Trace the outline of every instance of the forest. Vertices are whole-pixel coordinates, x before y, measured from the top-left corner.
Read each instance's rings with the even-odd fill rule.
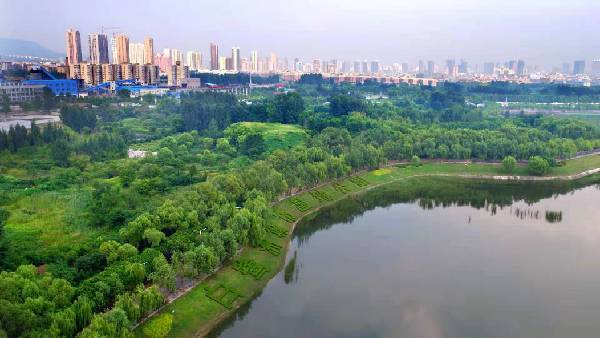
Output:
[[[60,111],[62,124],[26,127],[18,126],[0,132],[0,337],[132,337],[131,327],[164,303],[170,294],[193,279],[208,275],[232,260],[243,246],[259,247],[274,217],[270,203],[298,191],[363,170],[377,168],[391,161],[451,160],[475,160],[501,162],[509,173],[517,162],[528,161],[531,175],[544,175],[578,152],[600,149],[600,129],[580,119],[531,115],[508,116],[492,114],[470,102],[485,95],[513,95],[570,100],[572,96],[593,98],[599,95],[599,89],[566,89],[561,86],[521,86],[510,84],[446,84],[438,87],[396,86],[367,83],[363,85],[338,85],[326,82],[317,76],[309,76],[280,90],[254,89],[249,98],[220,93],[185,93],[180,98],[144,96],[138,106],[118,105],[115,98],[91,98],[48,103]],[[144,155],[129,159],[128,150],[140,150]]]

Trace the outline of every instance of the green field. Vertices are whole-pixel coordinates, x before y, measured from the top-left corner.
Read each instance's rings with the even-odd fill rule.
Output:
[[[304,142],[308,136],[305,130],[299,126],[295,125],[276,123],[250,122],[241,122],[232,125],[230,128],[236,128],[241,127],[247,129],[248,131],[262,134],[267,146],[267,151],[272,151],[278,149],[289,149]]]
[[[208,279],[202,282],[192,290],[164,308],[160,313],[170,313],[174,316],[173,325],[168,337],[188,337],[205,335],[220,322],[226,318],[240,306],[252,299],[281,268],[285,260],[285,255],[291,231],[287,237],[280,238],[268,233],[268,240],[283,246],[281,255],[276,257],[256,248],[245,248],[238,258],[252,259],[269,269],[263,278],[258,281],[233,269],[230,265],[225,266]],[[400,180],[421,176],[442,175],[458,176],[468,174],[485,176],[500,175],[507,175],[500,164],[466,164],[426,163],[420,166],[400,165],[371,171],[322,186],[281,201],[274,205],[274,211],[281,216],[275,219],[275,225],[290,230],[294,223],[324,206],[344,198],[349,195],[362,192],[375,187]],[[205,286],[213,286],[223,284],[239,291],[243,296],[234,303],[234,309],[229,309],[206,296]],[[565,166],[553,169],[548,175],[565,175],[578,173],[584,170],[600,167],[600,155],[568,161]],[[135,332],[138,337],[144,337],[143,329],[153,320],[157,320],[155,316],[137,328]],[[527,175],[527,167],[519,164],[512,174],[517,175]]]

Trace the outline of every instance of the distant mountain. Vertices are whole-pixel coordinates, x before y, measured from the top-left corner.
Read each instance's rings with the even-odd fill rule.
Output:
[[[60,59],[64,57],[64,55],[55,51],[49,49],[35,42],[31,41],[16,39],[8,38],[4,38],[0,37],[0,54],[4,59],[8,56],[28,56],[40,58],[56,59]]]

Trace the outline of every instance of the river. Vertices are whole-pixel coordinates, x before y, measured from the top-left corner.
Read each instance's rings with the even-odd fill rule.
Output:
[[[210,335],[222,337],[374,337],[469,338],[542,337],[591,338],[600,336],[600,185],[597,177],[577,186],[546,184],[493,184],[481,182],[438,180],[428,181],[434,191],[411,199],[395,193],[402,185],[374,191],[357,198],[345,200],[316,214],[298,225],[288,250],[286,268],[274,277],[260,294]]]

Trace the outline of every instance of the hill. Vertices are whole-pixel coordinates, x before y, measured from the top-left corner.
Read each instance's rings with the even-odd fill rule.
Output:
[[[5,59],[7,55],[8,56],[28,56],[40,58],[59,59],[65,55],[49,49],[43,46],[36,42],[18,39],[0,37],[0,56],[4,56]]]

